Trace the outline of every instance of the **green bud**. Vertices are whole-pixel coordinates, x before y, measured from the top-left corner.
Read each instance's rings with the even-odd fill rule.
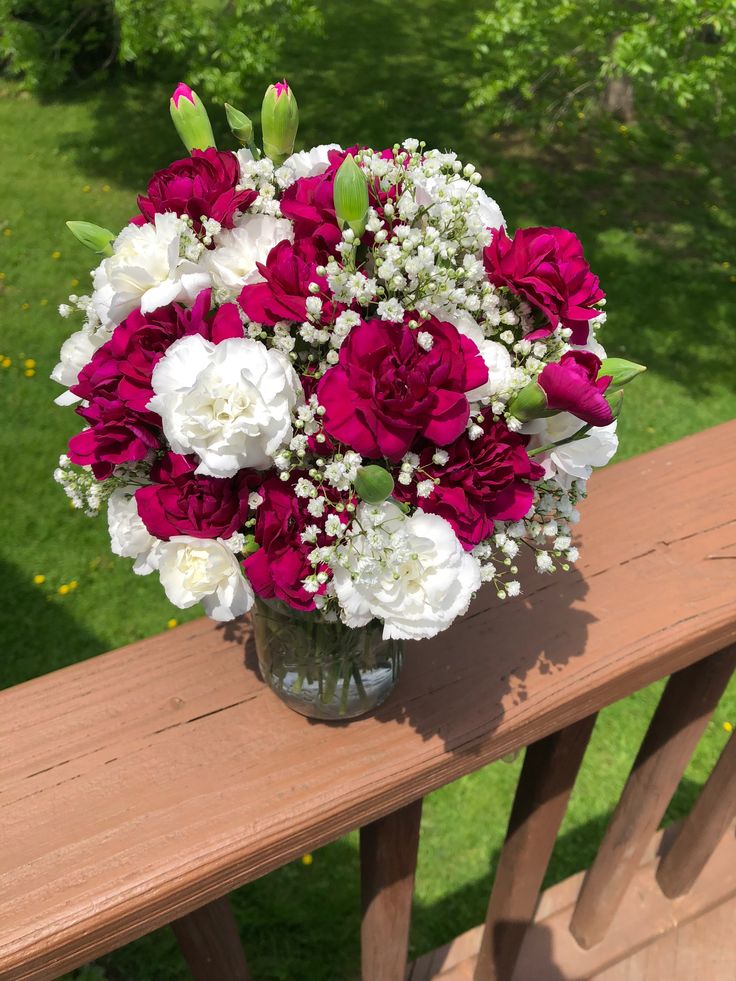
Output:
[[[225,103],[224,105],[229,126],[234,135],[242,144],[247,145],[252,144],[253,140],[253,124],[249,117],[239,110],[231,105]]]
[[[360,468],[354,482],[355,491],[362,500],[370,504],[379,504],[386,500],[394,490],[394,480],[390,473],[382,467],[377,465],[368,465]]]
[[[333,195],[336,214],[338,221],[341,225],[347,224],[358,238],[365,230],[369,202],[367,181],[364,173],[361,168],[357,165],[353,156],[348,154],[336,174],[333,187]]]
[[[195,149],[202,150],[216,146],[211,126],[206,109],[196,93],[184,83],[179,83],[176,88],[170,100],[170,113],[176,129],[186,148],[190,152]]]
[[[247,556],[252,554],[258,550],[259,546],[253,534],[249,534],[243,537],[245,538],[242,554]]]
[[[611,409],[613,419],[617,419],[621,411],[624,395],[624,391],[621,389],[613,392],[610,388],[603,394]]]
[[[280,165],[292,153],[298,128],[299,117],[297,102],[286,81],[269,85],[264,97],[261,112],[261,118],[264,152],[276,165]]]
[[[538,418],[554,415],[554,410],[548,409],[546,395],[537,382],[531,382],[520,391],[509,404],[508,409],[509,413],[521,422],[526,422]]]
[[[612,380],[611,385],[616,387],[627,384],[640,374],[647,370],[645,366],[619,358],[607,358],[602,361],[599,373],[599,377],[611,376]]]
[[[79,242],[94,252],[108,256],[112,255],[112,248],[111,243],[115,238],[115,234],[107,229],[92,223],[81,221],[67,221],[66,226]]]

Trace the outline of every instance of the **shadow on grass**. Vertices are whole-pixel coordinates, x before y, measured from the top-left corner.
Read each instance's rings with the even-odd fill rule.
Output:
[[[105,643],[76,620],[59,605],[59,599],[47,584],[34,585],[15,567],[0,558],[0,574],[9,600],[3,606],[3,619],[8,618],[0,629],[2,640],[2,654],[0,658],[0,690],[95,655],[105,650]]]
[[[231,897],[253,976],[268,981],[359,981],[360,901],[357,837],[353,835],[327,846],[315,854],[313,866],[295,862],[235,891]],[[494,847],[487,873],[434,903],[414,902],[410,951],[410,959],[445,943],[482,922],[501,848]],[[189,976],[170,929],[164,928],[98,961],[110,981],[184,981]],[[545,880],[545,888],[591,865],[611,815],[606,812],[559,836]],[[700,789],[693,781],[683,780],[668,811],[665,824],[688,813]],[[503,829],[495,829],[495,837],[500,841]]]

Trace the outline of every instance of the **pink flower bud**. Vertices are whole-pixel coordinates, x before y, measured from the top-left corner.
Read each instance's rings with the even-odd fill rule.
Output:
[[[192,104],[195,101],[194,94],[191,88],[183,82],[179,82],[171,98],[175,106],[178,108],[180,99],[184,98],[188,99]]]
[[[285,79],[281,82],[275,82],[273,86],[277,99],[282,95],[289,95],[289,87],[288,83]]]

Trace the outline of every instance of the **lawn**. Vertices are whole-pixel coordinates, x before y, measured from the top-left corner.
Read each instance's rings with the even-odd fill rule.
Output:
[[[622,457],[630,456],[734,416],[732,347],[736,270],[729,265],[734,232],[733,148],[607,124],[562,134],[558,143],[543,146],[524,133],[501,138],[463,110],[464,41],[474,4],[455,6],[452,20],[442,18],[446,2],[325,4],[326,35],[318,40],[291,40],[282,63],[300,101],[304,144],[333,140],[385,146],[410,134],[456,150],[481,169],[487,189],[500,202],[510,225],[559,224],[577,230],[608,295],[607,348],[648,365],[650,370],[627,395],[620,431]],[[132,576],[128,562],[110,555],[105,525],[73,511],[50,476],[77,417],[51,403],[59,389],[48,378],[69,325],[55,314],[59,301],[86,288],[90,257],[63,228],[66,218],[83,218],[116,229],[134,212],[134,199],[150,171],[180,154],[176,136],[168,125],[166,99],[171,80],[146,86],[119,76],[43,105],[16,84],[0,83],[3,187],[0,209],[0,354],[0,441],[4,462],[5,505],[0,560],[8,589],[3,611],[0,688],[165,629],[169,619],[189,616],[170,607],[156,581]],[[315,853],[312,863],[296,862],[236,892],[234,900],[255,977],[339,981],[356,976],[359,904],[355,834]],[[519,762],[495,764],[432,795],[425,804],[411,952],[428,950],[481,921],[519,767]],[[547,878],[556,881],[589,863],[661,689],[657,685],[601,713]],[[187,976],[170,934],[160,931],[103,960],[86,980],[167,981]],[[727,737],[722,723],[736,720],[736,686],[722,702],[670,808],[668,820],[686,811]],[[231,100],[254,112],[262,88]],[[380,56],[360,38],[381,37]],[[222,109],[213,108],[212,115],[222,127]]]

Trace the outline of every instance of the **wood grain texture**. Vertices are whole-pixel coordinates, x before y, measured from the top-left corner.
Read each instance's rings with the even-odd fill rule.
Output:
[[[222,897],[174,921],[171,926],[195,981],[250,981],[250,975],[234,915],[227,897]]]
[[[728,424],[596,474],[583,513],[580,566],[567,576],[531,578],[527,596],[504,605],[484,589],[463,621],[433,641],[409,646],[406,666],[393,695],[372,717],[342,725],[312,723],[285,708],[257,677],[247,625],[224,628],[202,620],[0,693],[0,975],[7,979],[49,978],[122,945],[337,837],[583,717],[657,679],[736,641],[736,424]]]
[[[736,839],[731,832],[722,839],[688,896],[668,900],[659,890],[655,877],[658,858],[679,830],[674,825],[651,838],[633,882],[630,898],[619,911],[608,934],[600,944],[588,950],[579,947],[569,931],[570,920],[584,873],[578,873],[546,890],[542,895],[533,923],[526,934],[513,976],[503,981],[585,981],[607,977],[610,969],[618,965],[611,978],[627,979],[626,965],[631,965],[633,981],[731,981],[736,974],[723,974],[725,965],[736,963],[736,945],[733,941],[733,918],[736,911]],[[411,967],[407,981],[472,981],[482,934],[480,925],[447,944],[417,959]],[[673,936],[695,924],[703,925],[695,934],[696,949],[677,943]],[[720,940],[726,947],[715,948],[702,961],[702,969],[689,973],[684,968],[709,944],[714,945]],[[662,956],[637,957],[637,953],[659,945],[663,938],[669,939]],[[732,923],[730,932],[722,930],[722,924],[709,915],[717,909]],[[675,952],[682,951],[682,960],[677,960],[676,970],[667,960],[674,947]],[[652,966],[653,973],[640,975],[641,964]],[[712,976],[706,968],[711,963],[718,968]],[[659,966],[670,968],[657,974]]]
[[[736,666],[736,643],[721,651],[672,675],[663,692],[594,861],[586,875],[571,924],[572,933],[580,945],[588,949],[602,939],[640,863],[641,856],[660,823],[701,736]]]
[[[360,836],[362,917],[361,930],[361,943],[362,981],[403,981],[406,971],[412,903],[422,807],[420,799],[362,828]]]
[[[528,925],[533,918],[543,880],[557,836],[595,721],[595,714],[537,742],[527,749],[513,804],[506,838],[499,860],[488,907],[483,935],[475,969],[475,981],[506,981],[511,977]]]
[[[663,858],[657,871],[657,880],[664,894],[671,898],[686,893],[692,886],[713,851],[736,815],[736,739],[732,736],[724,747],[716,764],[692,811],[682,825],[680,832],[667,853]]]

